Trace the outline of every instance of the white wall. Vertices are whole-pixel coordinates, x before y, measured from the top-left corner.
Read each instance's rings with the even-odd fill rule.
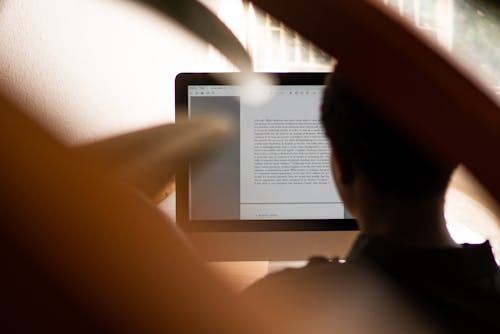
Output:
[[[174,118],[174,76],[181,71],[195,71],[206,70],[207,46],[196,40],[166,19],[144,8],[123,0],[2,0],[0,6],[0,88],[28,108],[33,116],[69,144],[81,143],[129,130],[170,121]]]

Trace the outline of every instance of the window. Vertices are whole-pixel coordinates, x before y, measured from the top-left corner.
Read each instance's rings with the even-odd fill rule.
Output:
[[[251,4],[240,0],[223,0],[215,1],[205,0],[204,3],[215,12],[219,17],[233,32],[239,38],[241,43],[247,48],[252,57],[255,71],[320,71],[330,71],[333,63],[333,59],[297,33],[269,15],[260,11]],[[210,46],[209,50],[210,68],[223,69],[233,68]]]

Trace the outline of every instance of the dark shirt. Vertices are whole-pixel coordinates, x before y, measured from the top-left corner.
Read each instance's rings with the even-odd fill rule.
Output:
[[[382,274],[393,284],[403,291],[426,312],[432,315],[443,327],[451,332],[467,332],[471,333],[492,332],[500,332],[500,323],[498,319],[500,312],[500,280],[498,267],[493,256],[489,242],[477,245],[465,244],[457,248],[425,248],[405,245],[387,240],[366,235],[361,235],[357,240],[348,256],[348,261]]]
[[[427,316],[437,323],[444,332],[455,333],[500,333],[500,282],[499,271],[488,242],[477,245],[466,244],[456,248],[426,248],[402,244],[378,237],[361,234],[348,254],[347,263],[359,268],[370,271],[383,278],[386,283],[400,293]],[[318,280],[329,280],[332,275],[323,275],[317,266],[343,268],[337,261],[329,261],[323,258],[314,258],[306,267],[296,270],[287,270],[269,276],[248,290],[263,291],[277,282],[281,285],[288,280],[293,281],[300,277],[300,285],[293,286],[307,289],[308,282],[317,286]]]

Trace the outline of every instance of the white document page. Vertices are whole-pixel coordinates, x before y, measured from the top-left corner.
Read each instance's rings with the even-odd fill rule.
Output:
[[[272,86],[273,94],[269,100],[260,105],[247,104],[242,98],[240,114],[240,202],[240,211],[241,219],[257,220],[266,219],[331,219],[344,217],[344,208],[333,182],[330,167],[330,148],[320,122],[320,106],[323,86]]]

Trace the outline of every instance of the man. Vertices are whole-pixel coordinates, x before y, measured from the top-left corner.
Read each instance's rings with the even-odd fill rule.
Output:
[[[329,284],[325,281],[349,268],[356,268],[351,276],[359,275],[358,268],[373,275],[373,280],[379,282],[382,278],[384,287],[388,286],[404,303],[421,312],[421,319],[426,319],[433,323],[433,327],[445,332],[479,332],[499,330],[500,324],[495,320],[500,311],[500,282],[498,270],[488,242],[480,245],[459,245],[454,242],[447,231],[444,215],[444,196],[450,176],[455,166],[437,163],[417,147],[387,120],[380,118],[375,106],[361,97],[349,83],[342,68],[338,66],[326,88],[321,109],[323,126],[331,144],[331,164],[335,182],[346,207],[357,220],[361,233],[348,255],[347,265],[317,259],[302,269],[285,271],[267,277],[247,290],[246,295],[254,298],[280,290],[280,297],[308,293],[311,285],[322,287],[315,290],[317,299],[329,299],[329,293],[320,294]],[[333,273],[324,268],[334,267]]]

